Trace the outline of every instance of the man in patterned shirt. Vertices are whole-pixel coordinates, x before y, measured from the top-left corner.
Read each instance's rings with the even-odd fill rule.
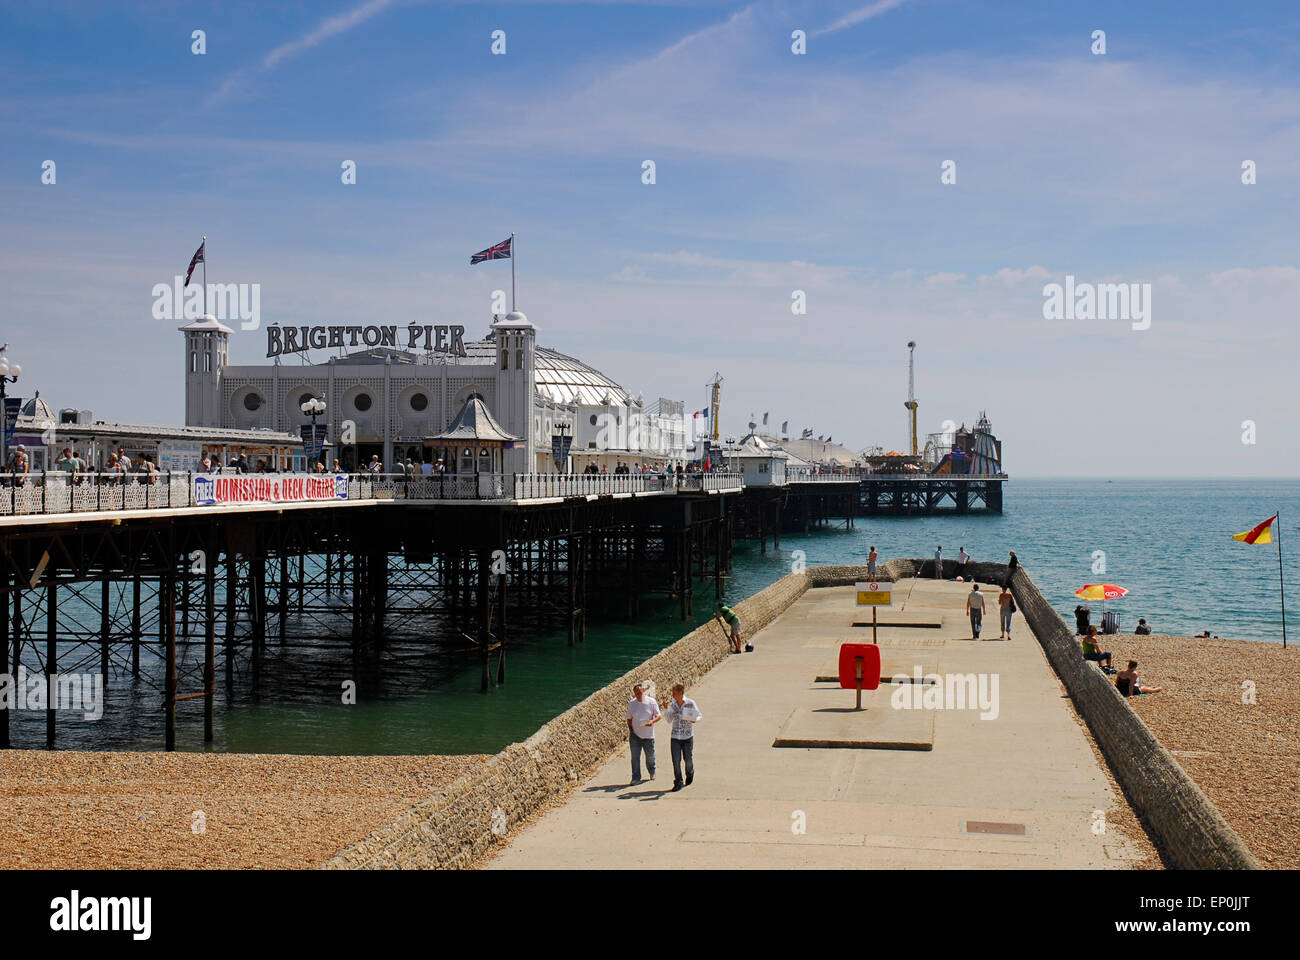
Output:
[[[694,769],[693,760],[694,725],[702,717],[695,701],[684,696],[684,684],[678,683],[672,687],[672,696],[667,705],[663,717],[671,722],[671,752],[674,774],[674,784],[671,790],[676,791],[693,782]],[[685,763],[685,779],[683,783],[682,768],[683,758]]]

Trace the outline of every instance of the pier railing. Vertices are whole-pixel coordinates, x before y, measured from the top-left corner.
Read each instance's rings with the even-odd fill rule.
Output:
[[[864,477],[854,474],[817,474],[787,473],[786,483],[808,483],[812,482],[835,483],[859,483]]]
[[[515,500],[519,501],[586,496],[669,494],[681,492],[721,492],[742,489],[743,475],[728,473],[688,474],[448,474],[410,477],[403,474],[239,474],[224,470],[209,474],[187,472],[119,473],[70,473],[61,471],[0,476],[0,516],[40,515],[282,502],[349,500]],[[229,499],[221,481],[237,477],[239,484],[252,489],[231,489]]]

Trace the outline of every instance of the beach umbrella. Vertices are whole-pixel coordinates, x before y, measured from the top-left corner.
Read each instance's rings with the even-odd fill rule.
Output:
[[[1099,600],[1116,599],[1126,596],[1129,591],[1125,588],[1111,584],[1090,584],[1082,587],[1075,591],[1077,597],[1087,600]]]
[[[1103,623],[1104,623],[1105,601],[1109,599],[1117,599],[1126,596],[1129,591],[1125,588],[1111,584],[1090,584],[1082,587],[1075,591],[1076,595],[1085,600],[1100,600],[1102,604]]]

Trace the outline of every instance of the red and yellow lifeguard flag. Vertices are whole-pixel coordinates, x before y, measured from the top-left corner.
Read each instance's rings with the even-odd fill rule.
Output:
[[[1272,542],[1271,531],[1271,526],[1277,518],[1276,514],[1250,530],[1239,534],[1233,535],[1233,539],[1250,544],[1267,544]]]

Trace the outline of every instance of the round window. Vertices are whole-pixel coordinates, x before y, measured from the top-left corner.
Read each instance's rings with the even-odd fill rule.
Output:
[[[590,417],[590,424],[594,427],[597,423],[597,416],[593,414]]]
[[[256,411],[261,407],[263,401],[259,393],[253,392],[249,392],[243,398],[243,405],[245,409],[251,412]]]
[[[358,393],[353,401],[355,408],[360,411],[366,411],[370,409],[372,405],[372,399],[370,395],[366,393]]]
[[[428,399],[426,395],[422,393],[416,393],[411,396],[410,401],[410,405],[413,410],[422,411],[426,409],[428,405]]]

